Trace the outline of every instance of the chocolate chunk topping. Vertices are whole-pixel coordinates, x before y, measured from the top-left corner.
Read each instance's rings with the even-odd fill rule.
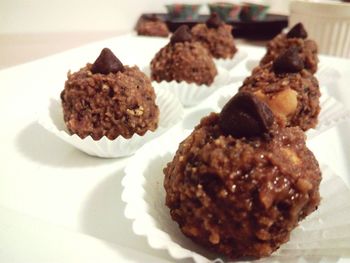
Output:
[[[215,13],[212,13],[208,20],[206,22],[207,27],[210,28],[217,28],[221,26],[222,24],[223,26],[223,22],[220,18],[217,13],[213,12]]]
[[[119,72],[124,70],[123,64],[120,61],[113,53],[110,49],[106,48],[104,48],[101,52],[99,56],[93,64],[91,68],[91,72],[95,74],[98,73],[104,74],[115,73]]]
[[[291,29],[287,34],[287,38],[299,38],[306,39],[308,35],[302,23],[298,23],[292,28]]]
[[[272,126],[274,122],[274,116],[272,112],[265,102],[261,101],[255,96],[248,92],[240,92],[233,97],[223,108],[219,116],[219,124],[224,133],[229,134],[233,136],[238,138],[243,137],[250,137],[261,136],[267,133]]]
[[[188,26],[186,25],[182,25],[175,31],[170,40],[171,43],[174,44],[180,42],[188,42],[192,40],[192,36]]]
[[[299,48],[295,46],[292,46],[287,50],[279,56],[276,59],[273,63],[273,71],[278,74],[283,73],[296,73],[301,71],[304,67],[304,63],[302,59],[299,55]]]

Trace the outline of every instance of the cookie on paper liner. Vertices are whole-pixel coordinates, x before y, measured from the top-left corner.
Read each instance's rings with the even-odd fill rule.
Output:
[[[242,50],[238,50],[232,59],[214,59],[214,63],[215,63],[217,67],[220,67],[225,69],[229,71],[233,70],[238,64],[248,57],[248,56],[247,52]]]
[[[336,126],[340,123],[350,119],[350,110],[348,109],[341,103],[332,97],[322,92],[320,100],[320,106],[321,110],[318,117],[318,123],[315,128],[307,130],[306,134],[309,139],[317,136],[329,129]],[[226,95],[221,96],[218,101],[218,106],[220,110],[233,95]]]
[[[170,217],[169,210],[165,205],[165,191],[163,185],[163,169],[173,157],[181,140],[173,140],[169,141],[168,136],[164,136],[159,141],[150,143],[141,148],[131,159],[125,170],[125,176],[122,182],[123,188],[122,199],[126,203],[125,216],[133,221],[133,231],[138,235],[145,236],[150,246],[156,249],[166,249],[176,259],[192,258],[196,262],[226,262],[226,259],[222,259],[198,246],[182,234],[177,224]],[[306,260],[319,260],[323,257],[330,257],[349,256],[350,252],[350,206],[348,201],[350,197],[350,191],[340,177],[336,176],[327,166],[321,166],[323,179],[320,188],[322,200],[319,209],[302,221],[297,228],[292,231],[290,241],[283,245],[270,257],[261,259],[253,262],[306,262]],[[175,136],[181,132],[173,130]],[[182,139],[191,132],[186,131]]]
[[[165,81],[157,82],[152,80],[152,86],[157,87],[161,89],[166,89],[172,92],[180,101],[185,107],[189,107],[194,106],[198,104],[207,98],[212,94],[221,88],[230,84],[234,82],[234,78],[229,71],[221,67],[217,67],[218,73],[216,77],[214,78],[214,82],[209,86],[202,84],[203,85],[198,85],[194,83],[188,83],[184,81],[178,82],[174,80],[170,82]],[[146,66],[143,70],[146,75],[150,76],[150,68]]]
[[[59,100],[59,96],[56,96],[49,101],[48,104],[39,118],[39,123],[45,128],[57,136],[64,141],[70,144],[80,150],[90,155],[105,158],[114,158],[128,156],[132,155],[138,149],[146,143],[162,134],[171,128],[183,118],[184,111],[182,106],[178,99],[169,91],[155,87],[156,101],[160,111],[160,116],[158,128],[154,132],[148,131],[142,136],[135,134],[129,139],[126,139],[119,135],[115,140],[111,140],[104,136],[99,140],[93,140],[91,136],[82,139],[75,134],[70,134],[67,129],[63,119],[63,115],[61,103]]]

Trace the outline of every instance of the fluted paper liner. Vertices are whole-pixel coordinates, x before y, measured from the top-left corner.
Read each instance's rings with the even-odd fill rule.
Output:
[[[341,103],[332,97],[322,92],[320,100],[320,105],[321,109],[318,118],[318,123],[315,128],[307,130],[306,134],[309,139],[313,138],[325,131],[347,120],[350,120],[350,110],[348,109]],[[218,106],[220,110],[229,100],[235,93],[237,91],[232,91],[232,95],[223,95],[218,101]]]
[[[104,136],[99,140],[94,140],[90,135],[83,139],[75,134],[71,135],[66,128],[63,118],[63,112],[61,102],[56,98],[51,99],[50,103],[39,118],[39,123],[45,128],[66,142],[72,145],[78,149],[90,155],[105,158],[114,158],[132,155],[138,149],[147,142],[159,136],[176,124],[183,118],[184,111],[182,106],[178,99],[170,92],[163,89],[155,88],[156,96],[156,103],[159,107],[160,115],[158,127],[154,132],[148,131],[142,136],[135,134],[129,139],[126,139],[119,135],[115,140],[111,140]]]
[[[169,141],[168,136],[164,136],[157,142],[153,142],[141,148],[131,159],[125,170],[125,176],[122,182],[123,188],[122,199],[126,203],[125,216],[133,221],[133,231],[138,235],[146,236],[150,246],[156,249],[167,249],[175,259],[191,258],[196,262],[212,262],[213,258],[217,262],[228,262],[221,259],[195,244],[182,234],[176,222],[171,219],[169,210],[165,205],[165,191],[163,187],[163,181],[164,175],[162,170],[173,157],[180,141],[179,139]],[[334,259],[340,256],[350,256],[350,191],[340,177],[336,176],[328,167],[322,165],[321,169],[323,178],[320,189],[322,199],[319,209],[300,222],[299,226],[292,231],[290,241],[283,245],[272,256],[253,262],[322,262],[323,257]]]
[[[214,59],[216,66],[223,68],[229,71],[230,71],[237,65],[242,61],[248,56],[247,52],[240,50],[238,50],[234,55],[232,59]]]
[[[198,104],[207,98],[212,94],[219,89],[232,83],[237,80],[230,74],[228,70],[217,66],[218,73],[214,79],[214,82],[210,86],[206,85],[198,85],[194,83],[188,83],[184,81],[178,82],[174,80],[170,82],[164,81],[159,82],[153,81],[152,84],[155,87],[166,89],[170,91],[177,96],[180,101],[183,105],[187,107],[194,106]],[[146,75],[150,76],[150,68],[146,66],[143,70]]]

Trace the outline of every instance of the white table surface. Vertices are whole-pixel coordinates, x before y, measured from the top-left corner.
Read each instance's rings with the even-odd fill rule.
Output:
[[[49,57],[0,71],[0,115],[2,122],[0,130],[1,145],[0,188],[0,262],[75,262],[86,259],[84,251],[92,258],[107,255],[105,261],[124,262],[156,262],[151,256],[159,257],[159,262],[174,261],[167,252],[154,250],[149,247],[145,238],[133,235],[132,224],[123,214],[125,206],[121,199],[123,169],[128,159],[101,159],[88,156],[62,141],[42,128],[37,122],[41,107],[52,93],[58,94],[62,90],[68,69],[77,70],[87,62],[93,62],[103,47],[110,47],[125,64],[146,65],[167,40],[155,38],[138,38],[131,35],[126,35],[91,44]],[[350,123],[344,123],[336,128],[332,128],[309,143],[319,161],[327,164],[349,183],[349,168],[350,144],[349,139]],[[322,57],[321,63],[339,71],[339,77],[328,83],[328,90],[336,98],[346,104],[350,105],[350,60]],[[211,110],[210,99],[197,107],[186,109],[185,125],[193,124],[204,114]],[[258,59],[264,54],[264,49],[255,47],[238,46],[249,54],[249,59]],[[244,61],[234,69],[234,74],[243,77],[249,74]],[[143,257],[139,253],[149,253],[149,258]],[[52,233],[51,237],[45,233]],[[344,258],[343,262],[350,262]],[[98,249],[94,250],[95,244]]]

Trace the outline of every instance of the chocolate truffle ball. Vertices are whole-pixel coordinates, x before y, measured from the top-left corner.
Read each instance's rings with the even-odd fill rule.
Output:
[[[167,26],[165,22],[155,15],[150,15],[148,16],[143,16],[138,23],[136,27],[136,30],[138,35],[151,36],[166,37],[169,35],[169,31]]]
[[[149,78],[136,67],[123,66],[120,62],[109,49],[103,49],[99,57],[94,64],[88,64],[77,72],[73,73],[68,72],[68,77],[64,89],[61,94],[64,118],[65,123],[70,133],[75,134],[82,138],[90,135],[94,140],[98,140],[105,135],[110,141],[120,136],[126,138],[130,138],[135,134],[144,135],[148,130],[153,131],[157,128],[159,116],[159,110],[155,102],[156,95],[152,86]]]
[[[289,127],[298,126],[305,131],[316,126],[318,121],[318,117],[320,110],[319,100],[320,96],[318,81],[308,70],[304,69],[300,59],[293,48],[291,48],[277,58],[274,63],[270,62],[262,66],[259,66],[254,69],[251,76],[246,78],[239,90],[253,93],[268,104],[274,113],[277,121],[280,125]]]
[[[188,83],[195,83],[199,85],[203,84],[208,85],[212,84],[217,73],[217,70],[213,60],[206,48],[203,47],[200,43],[191,41],[194,40],[187,26],[180,26],[171,38],[170,42],[157,53],[151,62],[151,78],[157,82],[174,80],[178,82],[185,81]]]
[[[214,58],[223,58],[225,59],[232,58],[237,51],[232,33],[232,26],[226,24],[218,17],[216,13],[213,13],[209,19],[207,20],[205,24],[201,23],[194,26],[191,30],[194,40],[199,42],[205,47],[206,47]]]
[[[289,240],[290,232],[297,226],[298,222],[317,209],[320,201],[319,188],[321,177],[319,166],[313,154],[306,147],[304,133],[298,127],[286,128],[281,128],[274,123],[267,125],[268,131],[260,130],[261,134],[233,136],[238,125],[232,125],[230,129],[223,128],[231,125],[222,123],[230,120],[229,114],[238,115],[248,123],[243,124],[248,129],[250,120],[261,122],[256,115],[261,109],[250,112],[250,104],[238,102],[233,99],[237,105],[231,105],[219,114],[213,113],[202,119],[191,135],[182,142],[173,159],[164,170],[165,177],[164,184],[166,195],[166,204],[169,208],[172,219],[177,222],[182,232],[195,242],[215,252],[233,259],[248,257],[258,258],[268,256],[282,244]]]
[[[279,55],[285,51],[290,47],[295,46],[299,48],[299,55],[302,59],[305,65],[305,69],[306,69],[312,73],[314,73],[317,71],[318,57],[317,55],[318,49],[317,45],[315,41],[307,38],[307,33],[301,23],[294,26],[287,34],[283,33],[278,35],[267,44],[267,52],[260,62],[260,65],[263,65],[275,60]]]

